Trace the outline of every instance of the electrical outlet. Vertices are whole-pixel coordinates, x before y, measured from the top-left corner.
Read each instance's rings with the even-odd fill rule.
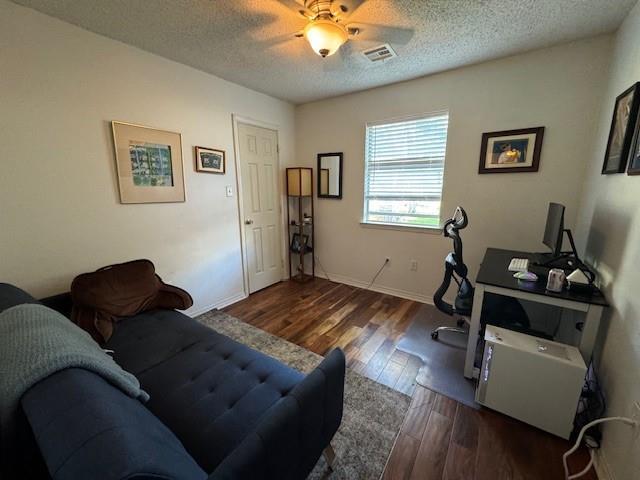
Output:
[[[413,271],[417,271],[418,269],[418,264],[417,260],[414,259],[410,261],[410,270]]]

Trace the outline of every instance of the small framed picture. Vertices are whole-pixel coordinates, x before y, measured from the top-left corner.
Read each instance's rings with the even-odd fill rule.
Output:
[[[602,174],[622,173],[626,169],[628,160],[630,156],[640,102],[640,93],[639,91],[640,81],[626,90],[616,98],[602,171]],[[630,169],[632,168],[633,158],[630,162]]]
[[[300,253],[304,247],[304,251],[307,252],[311,251],[311,250],[308,244],[309,240],[309,235],[303,234],[301,239],[301,235],[298,233],[294,233],[292,236],[291,244],[290,248],[292,252],[296,253]]]
[[[225,165],[226,161],[225,156],[225,151],[223,150],[214,149],[197,146],[195,147],[196,161],[196,171],[201,172],[223,174],[225,173]]]
[[[479,174],[494,173],[538,172],[540,157],[544,131],[544,126],[524,129],[483,133],[482,138],[479,170]]]

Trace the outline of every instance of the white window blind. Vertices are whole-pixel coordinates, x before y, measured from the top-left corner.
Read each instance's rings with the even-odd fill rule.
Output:
[[[419,117],[384,123],[367,124],[366,131],[365,160],[365,193],[363,222],[424,227],[438,227],[440,223],[440,213],[448,122],[448,113],[440,112]]]

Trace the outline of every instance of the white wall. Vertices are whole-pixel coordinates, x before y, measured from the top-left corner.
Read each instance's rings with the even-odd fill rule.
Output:
[[[603,384],[608,402],[608,415],[630,416],[633,402],[640,401],[640,296],[638,292],[640,281],[640,178],[620,174],[614,175],[600,175],[616,96],[640,79],[640,5],[635,6],[616,35],[608,84],[604,92],[595,146],[589,157],[588,175],[583,194],[578,222],[578,239],[589,261],[596,266],[611,306],[601,333],[605,340],[603,349],[598,357],[599,377]],[[613,478],[617,480],[640,479],[640,437],[634,437],[630,427],[612,424],[604,429],[603,453]]]
[[[343,200],[317,199],[317,252],[330,277],[357,283],[369,282],[387,255],[392,261],[376,282],[376,288],[429,302],[442,277],[444,258],[452,243],[438,234],[364,227],[359,224],[362,214],[365,123],[446,109],[450,112],[442,215],[446,218],[458,204],[464,206],[470,217],[469,227],[463,232],[465,259],[474,277],[485,249],[489,246],[528,250],[543,250],[541,242],[548,201],[559,201],[567,206],[568,227],[573,227],[586,161],[590,157],[600,99],[606,77],[611,37],[603,36],[459,69],[432,76],[296,107],[296,163],[315,167],[316,153],[344,151]],[[538,126],[546,126],[539,173],[477,175],[481,135],[485,132]],[[410,259],[419,261],[418,272],[410,271]]]
[[[236,298],[243,293],[232,125],[232,113],[280,125],[280,154],[283,165],[292,160],[294,106],[201,72],[92,33],[6,1],[0,0],[0,245],[0,281],[11,282],[39,297],[66,291],[75,275],[104,265],[144,257],[153,260],[161,277],[189,290],[196,300],[192,313]],[[187,203],[120,205],[109,121],[118,120],[182,132]],[[193,148],[196,144],[227,150],[227,174],[219,175],[195,173]],[[233,185],[234,197],[225,197],[224,185]]]

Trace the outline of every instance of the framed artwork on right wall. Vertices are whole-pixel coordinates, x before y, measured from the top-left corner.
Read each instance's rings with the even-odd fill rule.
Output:
[[[640,103],[640,82],[638,82],[626,90],[616,98],[602,171],[603,174],[623,173],[626,168],[633,141],[638,119],[638,110]],[[633,160],[629,162],[631,168]]]
[[[636,118],[635,129],[628,158],[627,175],[640,175],[640,107],[639,105]],[[639,91],[639,98],[640,96],[640,89]]]
[[[629,158],[627,172],[628,175],[640,175],[640,119],[636,123],[636,129]]]

